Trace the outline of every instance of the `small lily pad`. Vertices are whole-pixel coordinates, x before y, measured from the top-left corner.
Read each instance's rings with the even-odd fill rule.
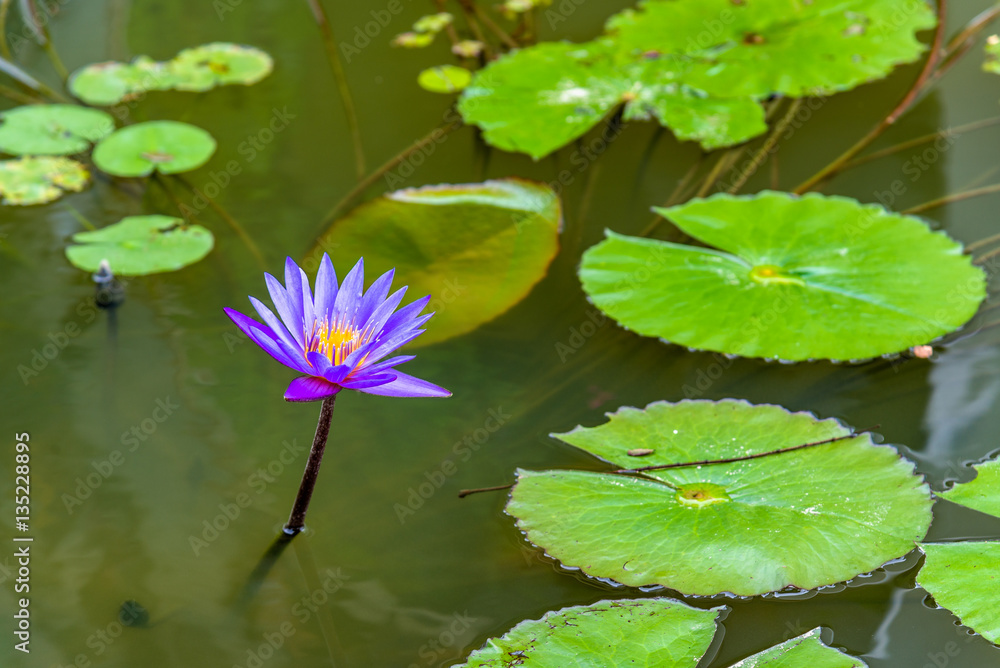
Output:
[[[766,191],[753,196],[737,197],[722,194],[658,211],[688,235],[714,248],[675,244],[608,233],[609,238],[585,252],[579,273],[585,291],[599,308],[630,330],[693,348],[745,356],[798,361],[812,359],[854,360],[901,352],[955,330],[972,318],[985,295],[985,276],[962,251],[962,246],[941,232],[932,232],[923,221],[847,198],[811,194],[801,197]]]
[[[75,96],[88,104],[100,106],[110,106],[152,90],[168,90],[174,86],[174,77],[163,63],[158,63],[145,56],[139,56],[130,63],[106,62],[88,65],[74,72],[68,83],[69,90]]]
[[[606,26],[619,47],[634,54],[654,54],[658,57],[679,57],[692,64],[684,76],[685,82],[708,93],[760,97],[774,93],[792,96],[822,95],[843,91],[886,76],[898,65],[915,61],[925,49],[914,33],[935,27],[936,15],[925,0],[811,0],[807,2],[736,2],[732,0],[642,0],[638,9],[630,9],[610,18]]]
[[[812,589],[851,579],[908,553],[925,535],[932,517],[929,489],[892,447],[875,445],[868,433],[822,445],[735,462],[646,471],[640,476],[583,471],[519,471],[506,509],[529,540],[569,568],[632,586],[662,585],[689,595],[733,594],[751,596],[790,588]],[[727,400],[652,403],[644,409],[624,408],[611,415],[609,423],[554,436],[622,469],[744,457],[852,434],[835,420],[818,420],[810,413],[792,413],[778,406]],[[655,451],[638,459],[627,452],[644,447]]]
[[[393,192],[364,204],[334,223],[310,255],[316,259],[328,248],[335,264],[353,262],[364,256],[367,274],[375,276],[395,268],[398,281],[409,286],[408,295],[414,298],[432,294],[429,310],[437,311],[426,332],[411,345],[425,345],[468,332],[505,312],[524,297],[545,274],[558,249],[558,237],[561,224],[561,207],[557,195],[546,185],[515,179],[504,179],[475,184],[433,186]]]
[[[1000,35],[992,35],[987,38],[985,49],[986,57],[982,66],[984,71],[996,74],[1000,74]]]
[[[147,176],[155,170],[167,174],[189,171],[206,163],[215,151],[216,142],[208,132],[198,127],[174,121],[151,121],[122,128],[101,141],[93,151],[94,164],[103,171],[116,176],[129,177]]]
[[[115,275],[135,276],[174,271],[199,261],[210,252],[215,242],[210,231],[198,225],[185,225],[182,219],[159,215],[128,216],[113,225],[97,230],[77,233],[71,238],[79,245],[72,245],[66,248],[67,259],[75,266],[89,272],[97,271],[102,261],[106,259]]]
[[[624,120],[645,120],[653,118],[672,130],[680,140],[696,140],[707,150],[741,143],[766,131],[763,108],[752,97],[713,96],[684,83],[682,76],[687,64],[677,59],[623,58],[611,42],[606,40],[584,44],[549,42],[507,54],[477,73],[460,98],[458,109],[467,122],[482,127],[486,141],[504,150],[525,152],[537,160],[586,133],[624,103]]]
[[[527,668],[588,668],[599,665],[611,668],[630,666],[656,666],[666,668],[694,668],[710,646],[715,635],[717,620],[723,608],[699,609],[669,598],[651,598],[636,600],[600,601],[591,605],[570,607],[547,613],[540,620],[522,621],[501,637],[490,639],[485,647],[471,653],[467,662],[456,668],[506,668],[512,666]]]
[[[451,49],[452,53],[463,58],[474,58],[479,56],[483,51],[485,46],[483,42],[472,40],[461,40],[453,45]]]
[[[392,45],[405,48],[423,48],[428,46],[434,42],[434,34],[430,33],[404,32],[398,35],[392,40]]]
[[[114,131],[114,122],[111,116],[102,111],[73,105],[53,104],[21,106],[0,113],[0,152],[15,155],[68,155],[88,151],[90,146]]]
[[[1000,608],[996,603],[1000,595],[1000,542],[971,541],[954,543],[922,544],[921,549],[926,555],[924,564],[917,576],[917,583],[932,595],[936,603],[955,614],[962,623],[995,644],[1000,644]]]
[[[46,157],[26,157],[15,160],[0,161],[0,193],[3,197],[2,203],[6,205],[30,205],[47,203],[58,198],[66,191],[76,192],[82,190],[88,182],[89,174],[83,165],[73,160],[62,157]]]
[[[820,636],[820,629],[817,628],[738,662],[729,668],[867,668],[867,664],[859,659],[848,655],[823,643]]]
[[[251,85],[261,80],[273,71],[273,60],[267,53],[259,49],[252,47],[219,42],[183,50],[172,60],[166,64],[175,78],[174,88],[178,90],[195,91],[205,91],[217,86],[234,84]]]
[[[431,92],[440,93],[456,93],[464,89],[472,79],[472,74],[468,69],[451,65],[442,65],[425,69],[418,74],[418,82],[420,87]]]
[[[989,461],[974,467],[977,473],[976,477],[970,482],[956,485],[950,489],[936,494],[938,497],[996,517],[1000,518],[1000,461]]]
[[[453,23],[453,15],[447,12],[435,13],[437,14],[426,15],[417,20],[413,25],[414,31],[421,33],[429,33],[436,34]]]

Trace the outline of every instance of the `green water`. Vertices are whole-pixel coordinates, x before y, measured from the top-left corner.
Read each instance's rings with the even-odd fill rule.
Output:
[[[248,310],[247,294],[263,295],[262,270],[237,237],[208,210],[201,217],[216,234],[216,249],[207,259],[180,272],[132,280],[112,334],[107,314],[91,307],[93,283],[63,258],[67,236],[82,229],[73,210],[99,226],[136,213],[175,212],[156,185],[115,185],[98,176],[92,188],[43,207],[0,209],[4,439],[28,431],[32,450],[32,653],[15,653],[9,632],[0,643],[2,666],[294,666],[448,666],[522,619],[608,597],[659,595],[603,585],[564,571],[524,542],[503,509],[503,493],[457,499],[459,489],[511,482],[515,467],[599,466],[546,434],[601,422],[604,412],[663,399],[739,397],[837,418],[858,428],[879,424],[886,443],[904,444],[933,487],[972,474],[962,465],[998,447],[1000,339],[990,328],[948,347],[932,362],[777,365],[689,352],[630,334],[596,317],[574,275],[581,251],[601,239],[605,228],[637,234],[699,153],[647,124],[632,124],[603,151],[597,133],[541,163],[484,148],[469,127],[447,136],[396,187],[519,175],[549,181],[568,168],[575,178],[563,192],[566,220],[562,251],[546,277],[520,305],[471,334],[420,350],[407,371],[453,390],[451,400],[402,400],[344,393],[337,401],[331,443],[309,515],[310,532],[292,543],[246,609],[233,607],[240,589],[287,513],[297,488],[319,407],[284,403],[280,396],[292,374],[243,338],[222,312],[224,305]],[[252,44],[274,55],[276,72],[254,87],[229,86],[203,94],[154,93],[130,110],[130,120],[177,119],[207,128],[220,147],[210,164],[189,176],[200,188],[218,184],[218,198],[264,250],[266,269],[279,273],[285,254],[301,259],[320,230],[318,220],[355,182],[350,134],[306,3],[229,0],[227,13],[205,1],[65,0],[50,29],[69,67],[143,53],[164,60],[186,46],[220,40]],[[876,667],[1000,665],[998,649],[965,631],[914,587],[915,555],[872,576],[806,596],[749,600],[687,599],[695,605],[731,605],[713,666],[721,666],[819,625],[833,629],[832,642]],[[450,100],[417,89],[416,72],[448,60],[444,44],[425,51],[392,50],[387,42],[432,6],[430,2],[402,0],[403,10],[346,64],[370,166],[378,165],[441,122]],[[906,190],[892,206],[901,209],[966,187],[994,169],[1000,129],[969,133],[929,158],[920,148],[868,164],[837,179],[829,191],[871,202],[899,178]],[[917,72],[909,66],[886,80],[810,107],[778,152],[781,188],[793,187],[869,129],[897,101]],[[999,80],[982,77],[976,51],[879,142],[879,146],[998,114]],[[934,225],[969,243],[996,232],[996,199],[986,196],[927,212]],[[1000,522],[940,503],[930,539],[1000,535]],[[583,2],[543,38],[590,39],[607,16],[630,2]],[[327,2],[338,38],[351,41],[386,3]],[[0,609],[13,611],[12,550],[0,553]],[[119,606],[133,599],[149,612],[149,625],[122,628]],[[989,3],[967,0],[950,4],[955,29]],[[55,81],[44,54],[29,48],[20,59],[27,68]],[[34,376],[18,373],[51,343],[60,349]],[[0,503],[5,527],[14,507],[6,490]],[[771,174],[760,174],[746,190],[767,187]],[[231,161],[239,168],[223,188],[221,175]],[[3,490],[13,483],[5,458]]]

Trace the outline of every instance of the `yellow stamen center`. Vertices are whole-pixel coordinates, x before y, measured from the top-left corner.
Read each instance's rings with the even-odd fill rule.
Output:
[[[369,332],[356,329],[352,322],[340,321],[331,324],[327,319],[315,322],[311,332],[307,332],[307,352],[317,351],[324,355],[335,365],[343,364],[347,357],[363,344],[368,342]]]

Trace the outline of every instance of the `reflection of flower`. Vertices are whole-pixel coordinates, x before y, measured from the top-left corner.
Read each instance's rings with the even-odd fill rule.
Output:
[[[372,394],[402,397],[447,397],[452,394],[445,389],[395,370],[395,366],[410,360],[414,356],[397,356],[381,361],[385,357],[423,332],[420,328],[433,314],[419,315],[430,299],[425,297],[395,311],[405,292],[406,286],[387,297],[394,271],[390,271],[380,277],[363,294],[363,259],[349,272],[338,290],[336,275],[328,255],[324,254],[316,280],[315,296],[311,292],[305,272],[289,257],[286,262],[284,288],[271,274],[265,274],[268,290],[281,320],[252,295],[251,302],[266,326],[228,307],[226,313],[244,333],[279,362],[306,375],[293,380],[284,394],[287,401],[313,401],[331,397],[343,389],[353,389]]]

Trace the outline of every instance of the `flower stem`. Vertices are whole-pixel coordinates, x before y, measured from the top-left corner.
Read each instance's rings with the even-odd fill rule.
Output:
[[[333,412],[335,399],[335,395],[323,400],[314,439],[303,475],[302,481],[288,521],[283,529],[286,534],[293,536],[301,532],[304,527],[305,516],[308,508],[318,475],[330,428]]]

